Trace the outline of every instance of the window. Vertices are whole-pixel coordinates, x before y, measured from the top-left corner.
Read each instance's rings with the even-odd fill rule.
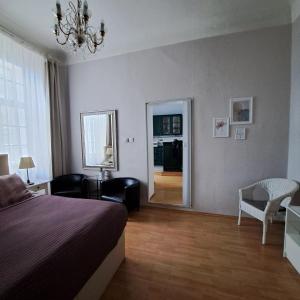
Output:
[[[49,123],[49,117],[48,88],[46,78],[46,66],[44,57],[20,45],[10,38],[0,32],[0,153],[8,153],[9,157],[10,173],[17,173],[24,177],[24,171],[18,169],[19,161],[21,156],[32,156],[37,168],[30,170],[32,178],[41,179],[49,179],[51,172],[51,161]]]
[[[12,170],[17,170],[18,161],[14,160],[28,152],[27,139],[24,94],[24,81],[21,67],[11,64],[13,63],[6,62],[2,59],[0,59],[0,134],[2,142],[1,143],[1,152],[8,153],[10,154],[10,162]],[[12,76],[14,72],[17,76],[16,77]]]

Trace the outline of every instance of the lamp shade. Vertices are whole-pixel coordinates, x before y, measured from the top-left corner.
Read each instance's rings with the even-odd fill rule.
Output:
[[[5,175],[9,175],[8,157],[8,154],[0,154],[0,176]]]
[[[111,156],[113,155],[113,148],[111,146],[107,146],[106,151],[106,155]]]
[[[19,165],[19,169],[25,169],[34,168],[35,166],[34,161],[33,163],[32,157],[21,157]]]

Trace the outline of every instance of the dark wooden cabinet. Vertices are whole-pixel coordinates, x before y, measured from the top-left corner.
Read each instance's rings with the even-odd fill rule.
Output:
[[[172,131],[171,122],[172,121],[171,116],[161,116],[162,128],[161,136],[166,135],[171,135]]]
[[[153,135],[156,136],[160,136],[162,132],[162,127],[161,116],[156,115],[154,116],[153,117]]]
[[[172,172],[176,171],[177,172],[182,172],[183,154],[182,145],[182,141],[175,141],[173,142],[164,142],[163,145],[163,167],[164,171],[168,171]]]
[[[156,146],[158,147],[154,147],[154,165],[157,166],[163,166],[163,146]]]
[[[182,135],[182,115],[180,114],[176,114],[174,115],[157,115],[153,116],[153,135],[155,136],[159,136]]]
[[[182,115],[173,115],[172,118],[172,123],[171,121],[172,127],[172,134],[175,135],[182,135]]]

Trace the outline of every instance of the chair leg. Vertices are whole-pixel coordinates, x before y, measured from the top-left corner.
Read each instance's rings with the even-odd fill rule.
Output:
[[[242,213],[241,209],[239,209],[238,223],[239,226],[241,223],[241,219]]]
[[[263,231],[262,244],[265,245],[266,241],[266,235],[268,227],[268,222],[266,219],[263,223]]]

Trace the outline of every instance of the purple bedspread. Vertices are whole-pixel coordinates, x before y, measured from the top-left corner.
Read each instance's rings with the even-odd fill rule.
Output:
[[[102,262],[109,252],[113,249],[122,233],[127,221],[127,213],[125,208],[120,204],[94,200],[66,198],[46,195],[34,198],[0,210],[0,299],[73,299],[89,278]]]

